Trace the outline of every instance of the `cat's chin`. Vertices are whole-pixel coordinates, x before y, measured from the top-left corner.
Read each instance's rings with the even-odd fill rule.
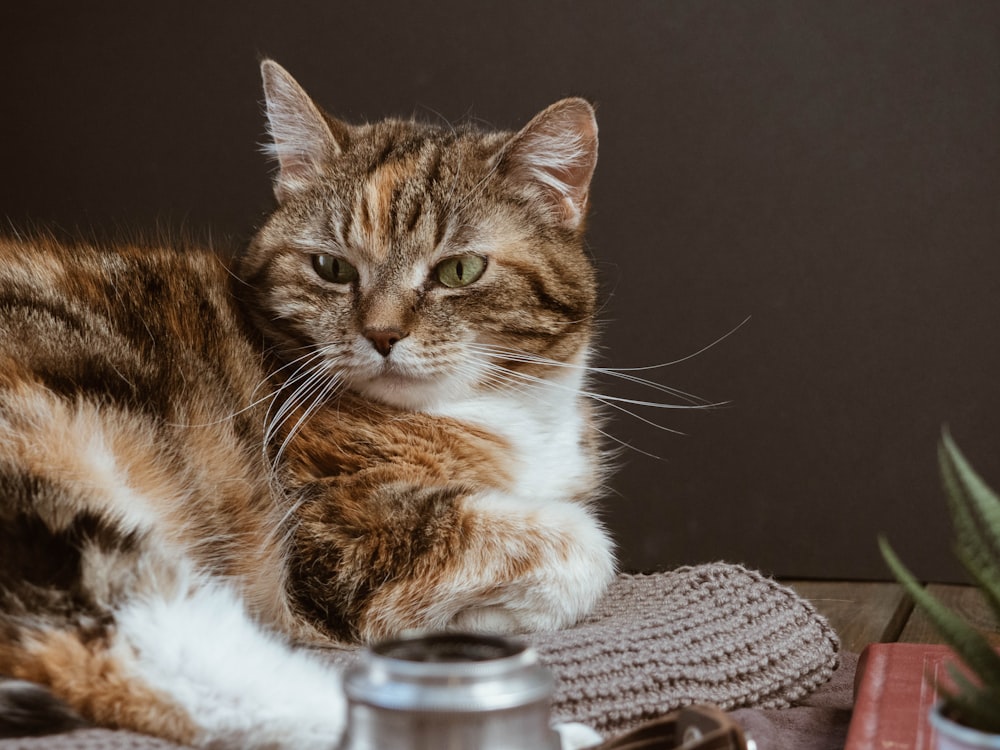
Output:
[[[431,410],[442,401],[454,399],[456,386],[449,378],[442,376],[431,378],[424,378],[395,373],[390,373],[371,378],[349,382],[348,387],[362,397],[397,408],[410,411],[426,411]]]

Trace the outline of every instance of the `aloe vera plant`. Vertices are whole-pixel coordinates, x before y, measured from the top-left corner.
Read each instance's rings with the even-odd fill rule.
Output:
[[[954,720],[981,731],[1000,734],[1000,656],[980,632],[923,587],[898,558],[884,537],[880,537],[879,543],[882,554],[893,573],[919,606],[924,610],[944,639],[953,649],[974,677],[970,679],[953,666],[949,671],[956,687],[943,693],[944,713]],[[996,617],[1000,620],[1000,500],[972,468],[946,432],[938,449],[939,464],[954,535],[954,553],[985,597]]]

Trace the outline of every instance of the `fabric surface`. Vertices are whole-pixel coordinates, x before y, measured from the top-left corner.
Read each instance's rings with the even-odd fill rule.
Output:
[[[840,692],[829,707],[805,714],[799,708],[778,712],[796,704],[807,709],[806,696],[832,678],[838,662],[838,639],[823,617],[790,589],[741,566],[715,562],[652,575],[621,575],[592,616],[572,629],[527,637],[556,677],[557,687],[552,710],[553,720],[585,722],[608,737],[681,706],[693,703],[713,703],[726,710],[754,708],[754,713],[738,712],[739,720],[753,730],[797,737],[795,743],[757,744],[761,747],[832,748],[824,738],[845,735],[850,703],[845,716]],[[48,737],[0,740],[0,750],[176,750],[177,745],[130,732],[88,729]],[[354,659],[354,652],[333,651],[326,656],[340,665]],[[796,716],[809,721],[798,732]]]
[[[839,642],[826,620],[792,590],[743,567],[719,563],[677,569],[668,573],[644,576],[621,576],[592,617],[573,629],[528,638],[558,678],[553,713],[557,721],[580,721],[607,736],[690,703],[712,703],[727,711],[736,707],[783,708],[802,698],[830,678],[836,668]]]
[[[830,681],[792,707],[785,709],[740,709],[730,712],[732,716],[755,741],[759,750],[844,750],[853,706],[853,688],[858,659],[857,653],[842,653],[839,666]]]

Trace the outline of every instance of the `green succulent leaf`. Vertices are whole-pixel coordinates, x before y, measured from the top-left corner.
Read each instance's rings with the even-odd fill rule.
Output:
[[[955,535],[955,553],[986,597],[996,616],[1000,619],[1000,499],[971,467],[946,431],[939,448],[939,464]]]
[[[954,689],[941,688],[947,714],[967,725],[990,733],[1000,733],[1000,656],[984,635],[929,592],[900,561],[884,537],[879,537],[879,544],[883,557],[897,579],[921,609],[925,612],[944,639],[954,650],[969,672],[948,665]],[[1000,620],[1000,499],[973,469],[945,430],[938,451],[939,466],[953,529],[955,553],[986,598],[996,617]]]
[[[926,613],[945,640],[985,685],[1000,687],[1000,657],[984,636],[923,587],[898,558],[885,538],[880,536],[879,543],[881,553],[895,576],[914,600]]]

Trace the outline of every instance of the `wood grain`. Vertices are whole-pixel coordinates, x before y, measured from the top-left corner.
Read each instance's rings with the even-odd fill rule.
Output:
[[[928,584],[927,589],[987,636],[994,645],[1000,646],[1000,632],[997,619],[980,592],[971,586],[937,584]],[[917,607],[913,612],[899,636],[898,641],[922,643],[939,643],[943,640],[925,613]]]
[[[912,609],[912,603],[897,583],[871,582],[816,581],[786,581],[798,594],[812,603],[828,620],[841,639],[843,651],[859,652],[870,642],[895,642],[904,627]]]

